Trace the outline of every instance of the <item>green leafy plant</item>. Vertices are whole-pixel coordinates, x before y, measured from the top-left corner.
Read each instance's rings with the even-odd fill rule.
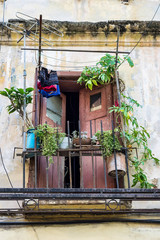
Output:
[[[42,124],[44,125],[38,125],[36,130],[34,131],[36,135],[40,140],[41,145],[42,149],[42,155],[48,157],[49,157],[49,162],[52,163],[53,161],[52,157],[54,154],[55,156],[58,149],[59,145],[63,140],[65,136],[65,133],[62,133],[59,128],[55,127],[51,127],[51,126],[47,124]]]
[[[24,100],[26,96],[26,106],[32,102],[32,97],[31,93],[32,93],[34,89],[30,87],[28,89],[27,87],[25,91],[23,90],[25,89],[12,87],[9,89],[10,88],[6,88],[2,91],[0,91],[0,94],[3,96],[7,97],[10,101],[11,104],[8,105],[7,108],[8,113],[10,114],[17,111],[21,118],[25,117],[24,116],[24,110],[23,108],[24,104]],[[33,128],[33,126],[28,116],[27,111],[26,114],[26,124],[27,128]]]
[[[120,133],[123,140],[125,139],[127,147],[131,147],[133,146],[139,149],[141,149],[141,154],[140,152],[139,157],[130,155],[129,159],[131,163],[131,166],[135,168],[134,169],[135,173],[131,176],[133,176],[133,182],[132,186],[139,184],[141,188],[149,188],[154,187],[154,185],[148,182],[147,176],[146,175],[142,167],[148,160],[154,160],[156,164],[159,164],[160,160],[154,157],[152,151],[148,146],[148,140],[150,137],[149,133],[147,131],[143,126],[139,125],[137,118],[134,115],[134,107],[142,107],[137,101],[133,99],[122,94],[123,100],[121,103],[121,107],[119,106],[114,106],[110,108],[110,112],[114,111],[117,115],[117,119],[118,119],[120,114],[121,114],[125,128],[124,130],[120,125]]]
[[[82,72],[81,75],[77,81],[77,83],[81,84],[84,83],[86,88],[89,88],[91,91],[93,88],[93,86],[98,86],[99,84],[103,84],[112,82],[115,74],[116,64],[116,57],[109,54],[107,54],[101,58],[99,62],[98,61],[95,67],[88,67],[86,66]],[[133,62],[130,57],[124,57],[123,59],[119,57],[118,56],[117,63],[120,64],[125,58],[131,67],[135,66],[134,65]]]
[[[113,138],[112,130],[107,130],[109,131],[104,131],[103,134],[99,131],[96,133],[95,134],[95,135],[101,146],[102,152],[103,150],[103,155],[107,157],[110,157],[113,153],[115,148],[116,151],[120,151],[122,147],[119,141],[117,136],[115,135],[114,134],[115,138],[115,142]],[[116,133],[118,130],[119,129],[115,129],[114,132]]]

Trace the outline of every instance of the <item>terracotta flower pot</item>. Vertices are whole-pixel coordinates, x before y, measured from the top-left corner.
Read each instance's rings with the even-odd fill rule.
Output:
[[[119,177],[126,175],[124,174],[126,174],[126,170],[125,155],[121,153],[116,153],[117,170],[117,172]],[[111,154],[113,155],[107,158],[107,159],[108,175],[115,178],[116,176],[116,172],[115,163],[114,154]]]
[[[89,138],[81,138],[81,145],[90,145],[91,143],[91,139]],[[73,140],[73,144],[80,145],[80,139],[78,138],[74,138]]]

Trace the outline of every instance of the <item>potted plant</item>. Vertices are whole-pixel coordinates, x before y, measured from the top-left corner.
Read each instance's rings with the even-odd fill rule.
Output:
[[[82,132],[81,133],[80,137],[78,131],[76,131],[76,130],[72,132],[73,138],[73,144],[78,145],[79,147],[80,143],[80,138],[81,140],[81,145],[91,145],[91,138],[87,137],[87,132],[86,131]]]
[[[32,93],[34,89],[30,87],[28,89],[27,87],[25,91],[23,90],[25,89],[12,87],[9,89],[10,88],[6,88],[2,91],[0,91],[0,93],[1,95],[6,97],[10,100],[10,104],[7,106],[7,110],[9,114],[12,114],[14,112],[18,112],[19,115],[23,120],[24,116],[24,100],[26,97],[26,106],[32,102],[32,97],[31,93]],[[26,123],[27,128],[33,128],[33,125],[30,120],[28,116],[28,113],[26,112]]]
[[[1,95],[6,97],[10,100],[10,104],[7,106],[7,110],[9,114],[11,114],[15,112],[18,112],[19,115],[23,120],[24,116],[24,102],[26,98],[26,106],[27,108],[28,104],[32,103],[32,93],[34,89],[35,88],[28,87],[24,92],[24,89],[20,88],[11,87],[9,90],[9,88],[5,88],[2,92],[1,90],[0,93]],[[34,147],[35,141],[34,128],[32,123],[28,116],[27,110],[25,113],[25,124],[27,129],[27,141],[26,148],[29,149],[33,149]],[[39,148],[39,143],[37,140],[37,148]]]
[[[101,58],[99,62],[98,61],[95,67],[85,67],[82,72],[81,75],[77,81],[77,83],[82,84],[84,84],[87,89],[88,87],[91,91],[93,88],[93,86],[98,86],[102,84],[108,84],[112,82],[114,78],[116,65],[116,56],[113,56],[109,54],[107,54]],[[133,62],[129,56],[123,58],[118,57],[117,62],[119,65],[124,59],[129,63],[130,67],[132,67],[134,66]]]
[[[125,159],[125,155],[121,152],[122,146],[119,141],[118,137],[115,134],[113,139],[113,135],[112,130],[106,130],[108,131],[103,131],[103,133],[102,134],[99,130],[95,135],[100,145],[102,150],[103,156],[105,156],[107,161],[107,165],[108,175],[115,177],[116,175],[115,159],[114,154],[114,150],[116,151],[117,169],[118,176],[124,176],[126,172]],[[118,129],[114,129],[114,133],[118,132]]]
[[[117,104],[110,108],[110,112],[114,111],[117,116],[117,120],[119,115],[123,118],[121,118],[123,122],[120,124],[118,123],[120,131],[121,138],[125,144],[128,148],[129,151],[132,146],[142,151],[136,156],[132,155],[134,154],[129,154],[130,167],[134,168],[134,173],[132,174],[133,180],[132,188],[133,187],[137,185],[141,188],[150,188],[154,187],[154,185],[148,181],[148,180],[147,176],[143,167],[148,160],[154,160],[155,163],[158,164],[160,163],[160,160],[155,157],[148,145],[148,140],[150,137],[149,133],[147,131],[143,126],[139,125],[137,118],[135,117],[134,110],[135,107],[142,107],[137,101],[130,97],[123,94],[121,94],[123,99],[120,107],[119,104]],[[122,129],[122,123],[124,127]]]
[[[59,147],[59,145],[63,140],[65,136],[65,133],[62,133],[59,128],[55,127],[52,127],[46,123],[42,125],[38,125],[36,130],[34,132],[36,135],[37,136],[39,137],[42,150],[42,155],[48,157],[49,157],[49,162],[52,163],[53,163],[52,156],[55,155]]]

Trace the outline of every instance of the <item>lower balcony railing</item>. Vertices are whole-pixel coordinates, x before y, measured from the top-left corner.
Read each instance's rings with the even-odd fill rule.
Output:
[[[39,152],[29,151],[23,152],[23,159],[27,160],[24,156],[34,153],[36,156],[31,159],[33,168],[32,173],[30,184],[27,185],[25,174],[25,160],[23,163],[23,188],[0,188],[0,205],[5,207],[0,208],[0,213],[6,214],[13,213],[58,213],[73,214],[77,213],[84,214],[95,214],[100,215],[114,213],[120,214],[125,213],[160,213],[160,189],[134,189],[130,187],[130,183],[128,163],[127,153],[128,149],[123,149],[125,154],[124,161],[125,165],[125,169],[119,169],[116,154],[114,154],[114,168],[111,172],[112,177],[108,176],[108,167],[106,159],[102,155],[100,148],[89,147],[91,148],[82,148],[63,150],[59,149],[56,156],[54,156],[54,163],[50,164],[48,162],[48,158],[41,157]],[[78,161],[79,171],[79,177],[74,179],[74,161]],[[65,166],[66,158],[68,162],[68,180],[65,180],[66,176]],[[43,168],[43,172],[39,172],[39,165],[41,161],[44,163]],[[16,207],[12,207],[12,202],[16,203]],[[51,166],[54,171],[50,172]],[[50,177],[50,176],[52,176],[52,183]],[[43,181],[40,180],[44,177]],[[123,176],[125,170],[125,176]]]

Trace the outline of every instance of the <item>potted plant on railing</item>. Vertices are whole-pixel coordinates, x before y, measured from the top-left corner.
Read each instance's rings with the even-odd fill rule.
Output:
[[[22,119],[24,118],[24,102],[26,98],[26,106],[27,108],[28,104],[32,103],[32,93],[34,89],[30,87],[25,90],[21,88],[10,87],[12,88],[8,89],[10,88],[6,88],[2,91],[0,91],[0,94],[5,97],[6,97],[10,100],[10,104],[7,106],[7,110],[9,114],[11,114],[15,112],[17,112]],[[34,132],[34,128],[32,123],[30,119],[29,118],[27,111],[25,113],[26,117],[25,118],[25,125],[28,130],[27,133],[27,145],[26,147],[30,149],[30,148],[34,148],[34,138],[35,140]],[[38,143],[37,142],[37,147],[39,147]]]
[[[126,172],[125,157],[121,150],[122,149],[122,145],[121,145],[117,136],[115,135],[118,131],[118,129],[114,129],[114,139],[113,136],[112,130],[103,131],[103,133],[102,133],[99,131],[95,133],[95,135],[101,147],[102,152],[104,157],[106,157],[107,163],[108,175],[113,176],[111,177],[116,177],[116,169],[115,162],[114,149],[116,153],[117,170],[118,176],[124,176]]]
[[[53,163],[53,159],[52,156],[56,155],[56,153],[59,147],[59,145],[63,140],[65,136],[65,133],[62,133],[60,128],[56,127],[52,127],[46,123],[42,125],[38,125],[36,130],[34,131],[36,135],[37,136],[39,137],[42,151],[42,155],[48,157],[49,157],[49,162],[52,163]]]
[[[76,130],[72,132],[73,138],[73,143],[75,146],[79,146],[80,145],[80,141],[81,141],[81,145],[91,145],[91,138],[87,137],[87,132],[86,131],[82,132],[81,133],[80,137],[78,131],[76,131]]]
[[[134,173],[132,175],[133,179],[133,183],[132,186],[140,185],[138,186],[141,188],[149,188],[154,187],[154,185],[148,181],[148,179],[143,167],[144,164],[149,160],[154,160],[156,164],[160,164],[160,160],[155,157],[154,156],[151,149],[148,146],[148,140],[150,137],[149,133],[147,131],[144,127],[139,125],[138,121],[134,114],[134,107],[142,107],[137,101],[130,97],[128,97],[123,94],[122,95],[123,101],[121,102],[121,106],[117,105],[110,108],[110,112],[114,111],[117,116],[117,119],[120,114],[121,114],[123,122],[122,124],[120,124],[119,126],[121,138],[125,144],[128,148],[129,149],[132,147],[137,147],[135,148],[141,149],[141,153],[139,155],[135,156],[131,154],[129,154],[129,156],[130,166],[134,169]],[[123,124],[124,128],[122,128],[122,125]]]

